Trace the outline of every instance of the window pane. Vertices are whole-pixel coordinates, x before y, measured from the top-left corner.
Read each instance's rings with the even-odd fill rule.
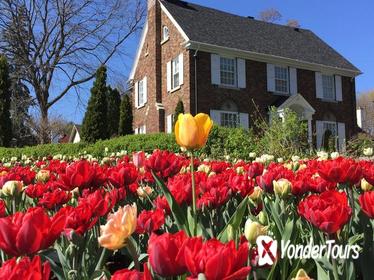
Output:
[[[175,88],[179,86],[179,56],[173,60],[172,61],[172,87]]]
[[[143,80],[141,80],[140,82],[139,80],[138,89],[138,104],[141,105],[143,104],[144,100],[144,91]]]
[[[225,112],[220,114],[221,118],[221,125],[225,127],[236,128],[234,127],[239,127],[240,124],[239,117],[238,113],[229,113]]]
[[[277,92],[281,92],[288,93],[289,91],[289,87],[288,85],[289,81],[288,72],[288,68],[284,67],[275,66],[275,89]]]
[[[323,97],[326,99],[330,99],[335,100],[335,92],[334,81],[334,77],[331,75],[322,75],[323,94]]]
[[[220,68],[221,84],[225,85],[236,86],[236,60],[234,59],[227,58],[221,57],[220,60]]]

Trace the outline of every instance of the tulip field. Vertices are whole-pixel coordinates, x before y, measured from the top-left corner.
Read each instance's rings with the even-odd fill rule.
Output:
[[[234,160],[216,161],[199,155],[198,149],[206,143],[212,123],[205,115],[195,119],[181,116],[175,126],[176,140],[182,149],[181,153],[157,150],[148,155],[141,151],[130,154],[123,152],[100,158],[85,155],[70,158],[59,155],[38,159],[25,157],[6,160],[0,163],[0,253],[1,258],[0,279],[59,279],[123,279],[138,280],[161,279],[233,280],[248,279],[371,279],[374,274],[374,161],[345,158],[334,152],[332,159],[326,152],[305,160],[295,156],[290,161],[276,160],[270,154],[257,157],[253,153],[251,161]]]
[[[297,160],[277,164],[266,157],[258,158],[252,162],[203,160],[197,157],[193,160],[195,200],[192,195],[191,159],[189,155],[156,150],[150,156],[140,152],[130,156],[110,157],[99,160],[85,158],[66,160],[47,158],[40,160],[22,160],[3,163],[0,168],[1,205],[0,210],[0,240],[1,258],[0,279],[102,279],[323,279],[369,279],[373,264],[374,162],[346,158]],[[325,244],[327,240],[335,240],[337,244],[356,244],[360,246],[358,259],[338,257],[334,259],[325,256],[315,259],[286,259],[275,253],[273,265],[259,266],[256,238],[260,235],[268,235],[279,242],[283,239],[299,244],[308,244],[310,239],[316,244]],[[194,199],[196,204],[195,215],[192,208]],[[296,278],[304,273],[308,278]]]

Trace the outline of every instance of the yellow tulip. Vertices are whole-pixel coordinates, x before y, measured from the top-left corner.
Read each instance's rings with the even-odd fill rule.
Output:
[[[303,269],[299,269],[299,271],[297,273],[295,278],[292,278],[292,280],[312,280]]]
[[[253,221],[250,219],[248,219],[245,224],[244,233],[244,234],[246,238],[251,244],[255,244],[257,239],[260,235],[265,235],[267,232],[267,227],[264,226],[257,222]]]
[[[213,122],[207,114],[199,113],[194,117],[190,114],[180,114],[177,121],[175,125],[175,133],[176,141],[179,146],[188,150],[192,150],[202,148],[206,143],[211,129],[213,125]]]
[[[121,207],[113,214],[108,215],[107,223],[103,226],[100,227],[100,236],[98,239],[99,245],[110,250],[116,250],[120,249],[126,245],[126,241],[131,235],[135,231],[137,223],[137,208],[135,204],[131,205],[133,206],[128,205]]]
[[[291,190],[292,186],[290,181],[286,179],[279,179],[278,181],[274,180],[273,179],[273,183],[274,193],[279,195],[280,197],[284,198],[288,196],[291,192]]]
[[[361,181],[361,189],[364,191],[369,191],[373,190],[374,186],[369,183],[364,177]]]
[[[4,196],[13,196],[22,192],[24,186],[22,181],[17,181],[13,180],[15,181],[7,181],[2,187],[1,191]]]

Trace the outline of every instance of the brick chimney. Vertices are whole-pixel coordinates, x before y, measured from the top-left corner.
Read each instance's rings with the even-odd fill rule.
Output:
[[[148,24],[149,42],[149,56],[152,60],[151,65],[150,82],[148,88],[148,92],[152,94],[150,94],[151,99],[149,101],[151,106],[150,110],[157,110],[153,116],[157,115],[158,119],[156,118],[152,118],[152,122],[156,123],[158,122],[159,131],[165,131],[165,114],[163,109],[156,109],[156,103],[162,104],[162,78],[161,49],[161,32],[162,28],[161,23],[161,9],[160,5],[159,0],[148,0],[147,7],[147,18]]]

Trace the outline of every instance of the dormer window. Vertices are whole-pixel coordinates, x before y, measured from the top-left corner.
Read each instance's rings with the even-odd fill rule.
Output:
[[[167,26],[163,26],[162,33],[162,39],[163,37],[162,42],[163,42],[167,41],[169,38],[169,30]]]

